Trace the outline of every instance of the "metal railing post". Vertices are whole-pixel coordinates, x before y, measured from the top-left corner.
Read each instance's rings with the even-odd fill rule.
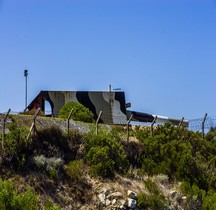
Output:
[[[129,119],[126,124],[127,130],[127,142],[129,142],[129,124],[132,119],[133,115],[132,113]]]
[[[12,109],[9,109],[6,114],[3,120],[3,124],[2,137],[2,149],[4,153],[4,147],[5,133],[6,124],[7,118],[11,110]]]
[[[207,113],[205,113],[204,118],[202,122],[202,136],[204,139],[205,135],[204,128],[206,127],[204,127],[207,115]]]
[[[102,111],[100,111],[100,112],[97,119],[96,124],[96,135],[98,135],[98,123],[100,118],[102,114]]]
[[[153,136],[153,126],[155,123],[157,119],[157,117],[156,115],[151,125],[151,136]]]

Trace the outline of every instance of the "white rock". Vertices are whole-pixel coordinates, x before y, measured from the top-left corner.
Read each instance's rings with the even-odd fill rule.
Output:
[[[173,200],[176,196],[177,194],[177,191],[170,191],[170,196]]]
[[[124,205],[122,205],[121,204],[120,209],[124,209]]]
[[[113,204],[111,205],[116,205],[117,204],[117,200],[115,199],[113,199],[111,203]]]
[[[106,197],[104,193],[99,194],[98,196],[100,200],[103,204],[106,204]]]
[[[186,201],[187,197],[185,196],[183,196],[182,199],[184,201]]]
[[[132,199],[128,198],[128,207],[133,209],[136,208],[137,201],[134,199]]]
[[[130,190],[128,190],[127,193],[128,196],[133,199],[137,199],[138,198],[137,193]]]
[[[111,191],[107,189],[103,189],[103,193],[107,196],[110,192]]]
[[[105,205],[108,206],[111,204],[111,201],[108,199],[105,200]]]

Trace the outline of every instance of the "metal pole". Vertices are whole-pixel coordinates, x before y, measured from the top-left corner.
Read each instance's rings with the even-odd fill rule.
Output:
[[[100,111],[100,112],[97,119],[96,124],[96,135],[98,135],[98,123],[100,118],[102,114],[102,111]]]
[[[2,137],[2,149],[4,152],[4,147],[5,133],[6,121],[9,114],[11,110],[10,108],[8,111],[8,113],[7,111],[5,118],[4,116],[3,124]]]
[[[157,117],[156,115],[151,125],[151,134],[153,137],[153,126],[155,123],[157,119]]]
[[[28,70],[24,70],[25,82],[25,110],[27,107],[27,82]]]
[[[68,135],[69,137],[69,133],[70,121],[71,115],[72,117],[73,108],[72,108],[68,116],[67,121],[67,125]]]
[[[127,141],[129,141],[129,124],[132,119],[133,115],[132,113],[128,121],[127,122],[126,127],[127,125]]]
[[[202,137],[204,138],[205,137],[204,128],[205,120],[206,122],[207,113],[205,113],[204,118],[202,122]]]

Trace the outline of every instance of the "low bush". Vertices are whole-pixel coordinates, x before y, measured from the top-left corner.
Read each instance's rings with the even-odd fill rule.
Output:
[[[82,176],[84,172],[84,164],[82,160],[75,160],[70,162],[66,165],[65,166],[65,170],[67,175],[72,179],[76,181],[80,179],[81,179]]]
[[[69,103],[64,104],[59,113],[58,117],[60,118],[67,119],[72,109],[73,109],[72,113],[71,118],[72,119],[76,121],[89,122],[89,123],[94,122],[94,116],[92,112],[87,108],[81,104],[73,101],[67,102]]]
[[[38,208],[38,201],[39,199],[37,195],[32,191],[30,187],[27,187],[25,192],[21,193],[18,193],[18,192],[14,187],[12,183],[12,182],[5,180],[7,181],[2,181],[0,178],[0,209],[3,210],[37,210]]]
[[[19,168],[24,166],[26,162],[26,151],[27,151],[30,144],[31,144],[31,140],[27,140],[27,137],[28,131],[19,127],[16,123],[11,123],[9,126],[9,132],[5,134],[4,147],[3,151],[1,146],[0,149],[0,153],[2,157],[2,161],[5,162],[12,162],[12,166],[16,168]]]
[[[53,202],[47,201],[44,206],[44,210],[61,210],[61,209],[60,205],[52,203]]]
[[[129,163],[127,157],[124,152],[123,145],[119,142],[120,140],[118,139],[110,133],[102,133],[98,135],[93,134],[89,134],[85,139],[86,156],[85,159],[86,163],[91,166],[91,170],[93,174],[98,175],[104,177],[110,177],[110,178],[114,176],[114,172],[116,171],[124,174],[128,171],[129,167]]]
[[[187,181],[191,185],[195,184],[201,189],[207,191],[212,188],[212,189],[216,189],[215,181],[216,177],[214,175],[216,172],[214,165],[215,165],[216,144],[214,140],[215,136],[213,128],[204,140],[201,134],[190,131],[184,128],[180,129],[177,128],[168,124],[163,125],[156,128],[153,136],[146,132],[141,130],[134,131],[136,136],[143,144],[143,150],[140,155],[138,167],[141,165],[141,170],[144,174],[151,175],[164,174],[169,177],[169,181],[174,180]]]
[[[216,192],[212,190],[210,190],[206,195],[203,200],[202,210],[215,210],[216,208]]]
[[[151,180],[152,179],[148,179],[144,181],[145,186],[149,192],[149,194],[142,193],[138,195],[138,199],[137,206],[142,209],[153,209],[151,210],[165,209],[168,205],[167,200],[166,202],[165,198],[162,193],[159,189],[156,183]]]
[[[63,168],[64,161],[60,158],[54,157],[48,158],[43,155],[38,155],[40,156],[34,156],[33,159],[34,164],[36,165],[39,170],[47,172],[48,176],[52,179],[56,179],[58,177],[58,173],[61,168],[62,166]]]

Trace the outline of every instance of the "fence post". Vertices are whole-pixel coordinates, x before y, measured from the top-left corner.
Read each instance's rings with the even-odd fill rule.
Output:
[[[132,119],[133,115],[132,113],[129,119],[126,124],[127,130],[127,142],[129,142],[129,124]]]
[[[184,117],[183,117],[178,126],[179,129],[181,127],[184,120]]]
[[[204,128],[205,123],[207,115],[207,113],[205,113],[204,118],[202,122],[202,137],[204,138],[205,137]]]
[[[156,115],[153,121],[152,120],[151,129],[151,136],[153,136],[153,126],[155,123],[157,119],[157,117]]]
[[[102,113],[102,111],[100,111],[100,112],[97,119],[96,124],[96,135],[98,135],[98,123]]]
[[[71,115],[72,117],[73,108],[72,108],[68,116],[67,121],[67,125],[68,135],[69,137],[69,131],[70,121]]]
[[[41,110],[40,106],[36,111],[33,117],[33,122],[30,128],[29,135],[28,133],[27,140],[28,140],[33,130],[35,131],[36,118]]]
[[[5,133],[6,121],[9,114],[11,110],[12,109],[9,109],[6,114],[3,120],[3,124],[2,137],[2,149],[4,153],[4,147]]]

